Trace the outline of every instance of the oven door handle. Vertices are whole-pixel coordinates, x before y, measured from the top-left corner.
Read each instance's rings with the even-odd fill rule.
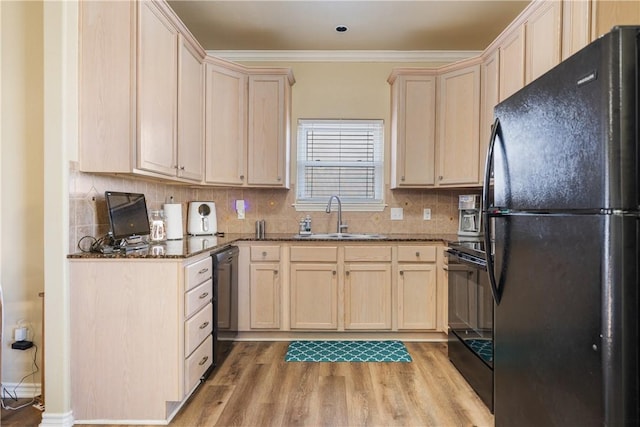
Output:
[[[497,117],[492,127],[492,131],[487,154],[485,166],[485,170],[482,193],[483,211],[484,244],[486,249],[486,255],[487,269],[493,297],[496,305],[499,305],[501,298],[501,294],[499,291],[495,275],[495,265],[491,242],[491,233],[490,220],[491,216],[489,212],[490,208],[489,203],[489,191],[491,175],[491,170],[493,163],[494,152],[496,141],[500,134],[500,121]]]

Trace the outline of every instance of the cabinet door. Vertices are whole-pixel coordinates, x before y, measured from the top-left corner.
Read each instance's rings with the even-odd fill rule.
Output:
[[[390,264],[369,264],[348,264],[345,268],[345,329],[391,329],[391,269]]]
[[[131,147],[134,146],[136,125],[135,104],[135,23],[135,4],[131,2],[92,2],[79,2],[79,116],[79,166],[81,171],[92,172],[114,172],[129,173],[133,168]]]
[[[432,186],[435,182],[435,139],[436,77],[432,75],[424,76],[401,76],[397,77],[392,87],[392,187]]]
[[[566,59],[588,44],[590,41],[590,19],[592,6],[590,1],[562,1],[562,60]]]
[[[250,273],[250,326],[254,329],[280,329],[280,283],[279,264],[275,263],[252,263]]]
[[[170,176],[176,176],[177,161],[176,156],[177,125],[177,75],[178,31],[152,2],[140,2],[139,16],[138,85],[138,120],[137,165],[140,169]]]
[[[439,88],[438,148],[437,152],[438,164],[438,185],[445,185],[476,184],[479,180],[479,130],[480,108],[480,66],[476,64],[446,73],[438,77]]]
[[[495,49],[492,53],[485,57],[481,66],[481,112],[479,154],[479,178],[478,183],[482,184],[484,178],[485,162],[494,119],[494,107],[499,103],[499,50]]]
[[[337,284],[337,264],[320,264],[292,263],[290,287],[291,297],[290,305],[291,313],[291,329],[317,329],[334,330],[338,328],[337,313],[337,303],[338,299]]]
[[[526,42],[525,59],[526,68],[525,77],[525,84],[529,83],[559,63],[561,58],[561,23],[562,5],[561,1],[555,0],[540,2],[538,8],[534,11],[525,24],[525,38]]]
[[[179,49],[179,70],[178,75],[179,79],[178,98],[178,177],[198,181],[203,180],[204,124],[204,71],[201,58],[193,46],[181,35]]]
[[[214,64],[206,64],[206,100],[205,133],[205,183],[228,185],[243,185],[245,181],[246,117],[246,77],[243,73]]]
[[[436,329],[437,325],[437,300],[436,298],[437,268],[435,264],[400,264],[398,267],[398,329]]]
[[[250,75],[248,84],[249,92],[248,100],[249,104],[248,113],[248,176],[247,180],[249,185],[263,185],[281,187],[286,185],[285,180],[288,146],[288,134],[286,112],[287,106],[286,76]]]
[[[499,70],[500,80],[499,84],[500,88],[500,101],[505,99],[524,86],[525,76],[524,66],[525,64],[525,47],[524,43],[525,37],[523,26],[519,26],[500,43],[499,66]]]

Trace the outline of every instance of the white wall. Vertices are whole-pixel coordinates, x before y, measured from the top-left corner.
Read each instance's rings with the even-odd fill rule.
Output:
[[[0,184],[1,203],[0,228],[0,280],[4,296],[4,317],[2,347],[2,381],[9,389],[31,370],[31,362],[36,349],[24,351],[14,350],[9,347],[13,341],[13,331],[19,320],[26,320],[30,328],[29,339],[41,348],[42,302],[38,294],[44,290],[44,252],[43,235],[44,229],[43,182],[43,115],[43,5],[39,2],[2,1],[1,26],[1,63],[2,91],[1,95]],[[34,378],[39,389],[40,374]],[[32,382],[30,377],[26,382],[27,386]]]

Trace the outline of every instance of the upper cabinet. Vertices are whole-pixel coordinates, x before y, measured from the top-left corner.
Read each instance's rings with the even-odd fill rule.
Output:
[[[291,87],[295,81],[289,68],[250,68],[208,57],[206,68],[206,114],[205,183],[228,186],[276,187],[289,188],[289,165],[291,101]]]
[[[438,108],[436,113],[438,134],[436,155],[437,161],[437,184],[443,186],[477,185],[479,178],[479,131],[480,109],[480,59],[476,59],[457,64],[438,76]]]
[[[499,103],[499,83],[500,79],[499,70],[499,50],[495,47],[494,49],[485,51],[482,57],[481,70],[480,125],[479,163],[478,170],[480,171],[478,184],[482,184],[484,178],[485,162],[494,119],[493,109]]]
[[[561,59],[562,19],[562,2],[559,0],[550,0],[543,2],[538,2],[525,23],[525,83],[529,83],[559,63]]]
[[[202,136],[194,126],[201,130],[203,109],[202,94],[203,87],[202,62],[204,51],[183,27],[168,6],[161,2],[142,1],[138,2],[80,2],[80,79],[79,92],[80,112],[80,170],[88,172],[131,173],[161,178],[199,182],[202,178]]]
[[[507,33],[502,35],[499,44],[499,73],[500,77],[499,86],[499,96],[500,100],[504,100],[524,86],[525,78],[525,35],[523,26],[517,26]]]
[[[435,184],[435,131],[436,109],[436,76],[434,70],[395,69],[388,80],[391,85],[392,106],[391,111],[391,188],[431,186]]]
[[[140,2],[139,14],[137,99],[138,105],[137,168],[169,176],[175,176],[177,172],[177,111],[178,57],[178,31],[167,18],[154,2]]]
[[[245,175],[247,112],[247,76],[239,69],[232,64],[211,59],[207,59],[206,68],[206,112],[205,131],[206,135],[205,154],[205,183],[212,184],[242,186],[245,182]]]
[[[275,68],[267,73],[263,70],[257,74],[253,70],[248,79],[248,138],[247,185],[289,188],[289,155],[290,147],[291,87],[294,82],[293,77],[289,69],[282,69],[278,72]]]

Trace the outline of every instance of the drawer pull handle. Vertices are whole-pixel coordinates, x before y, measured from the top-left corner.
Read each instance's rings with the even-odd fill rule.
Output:
[[[417,251],[415,254],[416,257],[420,257],[420,252]]]
[[[201,329],[205,329],[209,324],[209,321],[204,322],[202,325],[201,324],[199,328]]]
[[[199,366],[201,366],[205,364],[208,360],[209,357],[208,356],[204,356],[200,362],[199,361]]]
[[[198,274],[203,274],[207,272],[208,272],[209,269],[208,268],[204,268],[200,270],[199,269]]]
[[[263,251],[262,254],[263,257],[266,257],[267,256],[267,252],[265,251]]]
[[[202,293],[199,297],[199,299],[203,299],[207,297],[210,294],[207,292]]]

